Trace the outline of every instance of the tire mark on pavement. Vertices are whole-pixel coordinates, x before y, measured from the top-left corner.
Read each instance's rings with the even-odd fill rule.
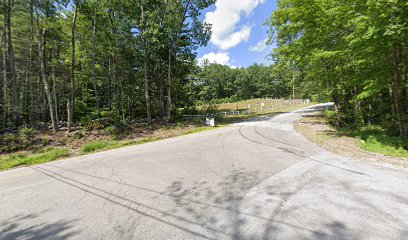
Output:
[[[44,164],[44,166],[52,167],[58,169],[74,173],[93,178],[99,179],[103,181],[107,181],[119,184],[122,184],[129,187],[152,193],[157,194],[162,196],[173,197],[173,196],[167,193],[150,189],[143,187],[136,186],[125,182],[120,182],[110,179],[102,178],[104,177],[95,176],[86,173],[80,172],[65,168],[48,164]],[[235,210],[237,209],[228,209],[221,207],[220,206],[203,202],[189,198],[184,197],[180,197],[181,200],[188,201],[194,204],[215,208],[221,210],[221,211],[226,210],[226,211],[238,213],[252,217],[258,218],[262,220],[266,220],[266,219],[246,212]]]
[[[121,201],[131,203],[136,205],[139,207],[143,207],[152,211],[154,211],[158,214],[162,214],[165,216],[169,216],[185,223],[194,225],[203,226],[198,223],[188,219],[166,212],[162,210],[151,207],[147,205],[125,197],[117,195],[100,188],[96,187],[92,187],[85,183],[79,181],[59,174],[43,168],[36,166],[32,166],[31,169],[73,187],[103,199],[109,202],[122,207],[149,218],[192,234],[197,237],[208,239],[217,240],[214,238],[187,228],[163,219],[157,215],[154,215],[130,206],[125,203],[119,202]],[[217,229],[209,228],[208,229],[216,232],[221,234],[228,235],[228,234]],[[109,195],[108,198],[102,194]],[[90,188],[94,191],[88,189]],[[95,192],[97,191],[102,193]],[[115,200],[115,198],[119,200]]]
[[[297,153],[293,150],[286,148],[281,147],[273,145],[269,145],[255,140],[250,138],[242,133],[242,128],[245,126],[242,126],[239,130],[239,132],[240,136],[253,143],[269,147],[275,148],[288,153],[291,154],[304,158],[326,165],[340,169],[353,173],[366,176],[370,176],[370,175],[357,171],[345,168],[338,166],[325,162],[318,160],[309,156],[304,156],[303,154]]]
[[[275,142],[282,144],[291,146],[296,147],[296,145],[291,144],[279,141],[272,138],[270,138],[262,134],[258,131],[256,127],[258,125],[254,125],[256,126],[253,126],[254,132],[258,134],[259,135],[264,138],[272,141]]]
[[[228,135],[234,130],[236,129],[233,129],[229,131],[225,134],[223,136],[221,140],[221,145],[223,154],[226,158],[231,164],[231,167],[234,167],[234,163],[232,158],[227,152],[225,149],[225,139],[227,136]]]

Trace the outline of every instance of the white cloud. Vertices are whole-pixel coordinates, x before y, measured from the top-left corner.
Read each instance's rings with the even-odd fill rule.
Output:
[[[213,63],[225,65],[229,65],[230,63],[230,57],[228,53],[224,52],[220,52],[216,53],[213,52],[209,53],[208,53],[202,56],[198,61],[199,64],[202,64],[204,60],[208,60],[209,63]]]
[[[265,40],[261,40],[255,45],[250,47],[249,50],[252,52],[263,52],[266,48],[267,47],[266,43],[267,39],[263,39]]]
[[[241,15],[245,14],[246,16],[250,15],[257,6],[265,2],[267,0],[220,0],[215,2],[216,9],[212,12],[207,12],[205,20],[207,23],[212,24],[212,35],[211,42],[219,48],[223,50],[226,50],[236,46],[240,43],[249,39],[251,33],[252,27],[248,25],[241,26],[238,31],[236,25],[240,23]]]

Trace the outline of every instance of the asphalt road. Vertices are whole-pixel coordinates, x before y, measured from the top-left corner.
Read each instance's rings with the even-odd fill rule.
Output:
[[[273,118],[265,117],[206,132],[59,161],[0,173],[0,239],[217,239],[408,239],[408,172],[395,169],[390,166],[368,163],[342,157],[327,152],[307,140],[293,130],[292,122],[323,107],[318,106],[296,112],[283,114]]]

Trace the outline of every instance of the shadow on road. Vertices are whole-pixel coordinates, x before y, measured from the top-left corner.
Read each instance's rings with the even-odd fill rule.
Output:
[[[274,186],[267,186],[266,193],[267,199],[258,200],[253,195],[247,196],[248,192],[258,185],[259,181],[257,172],[238,171],[233,173],[218,183],[218,185],[222,190],[215,194],[205,182],[196,183],[190,186],[185,186],[181,181],[173,182],[165,191],[179,207],[174,209],[173,214],[188,214],[206,229],[220,229],[224,236],[220,236],[217,232],[211,232],[211,235],[217,238],[238,239],[280,239],[285,237],[284,232],[286,231],[301,233],[302,239],[362,239],[354,233],[349,230],[345,225],[337,221],[333,221],[328,224],[321,230],[315,230],[317,226],[303,225],[294,223],[287,218],[301,207],[288,207],[287,203],[291,201],[291,198],[300,192],[311,183],[318,180],[314,179],[300,183],[295,189],[282,190],[281,188],[275,190]],[[200,205],[195,204],[188,199],[201,197],[212,204]],[[316,215],[323,215],[326,213],[322,212],[315,212]],[[264,205],[273,205],[272,209]],[[212,208],[216,205],[217,209]]]
[[[327,222],[325,226],[321,226],[322,230],[316,230],[320,227],[295,223],[287,217],[299,210],[300,206],[295,207],[289,204],[292,198],[309,187],[317,183],[327,181],[318,177],[304,176],[305,180],[297,184],[295,188],[286,189],[276,186],[264,186],[266,199],[259,200],[246,195],[257,188],[258,184],[264,179],[258,179],[259,173],[255,171],[249,171],[243,170],[235,171],[223,178],[215,185],[205,181],[186,183],[182,180],[171,182],[165,190],[159,191],[86,173],[54,166],[47,164],[47,168],[38,166],[32,168],[37,171],[70,186],[81,190],[95,197],[100,198],[109,203],[126,209],[136,214],[183,232],[187,233],[195,238],[212,239],[273,239],[289,229],[307,237],[307,239],[364,239],[356,231],[351,230],[343,222],[333,219]],[[126,187],[143,195],[143,191],[156,196],[154,198],[172,202],[174,206],[170,209],[158,207],[145,199],[141,200],[122,195],[103,188],[103,182],[110,182],[116,184],[120,187]],[[356,194],[349,194],[342,197],[347,197],[347,201],[357,202],[386,215],[386,211]],[[314,216],[328,217],[329,213],[322,210],[313,212]],[[350,186],[344,181],[339,191],[350,192]],[[84,180],[84,176],[98,180],[100,184]],[[358,211],[362,209],[354,209],[351,206],[350,211]],[[331,204],[342,207],[340,202]],[[59,171],[50,170],[51,166]],[[34,232],[31,234],[42,234]]]
[[[369,196],[379,196],[383,194],[360,184],[372,176],[367,175],[321,162],[313,171],[305,171],[296,177],[263,176],[260,170],[251,171],[244,168],[231,168],[230,172],[216,178],[193,181],[187,181],[182,178],[169,182],[167,186],[158,190],[148,185],[142,186],[124,181],[118,175],[109,177],[89,173],[85,170],[76,170],[62,167],[57,164],[44,164],[30,168],[67,186],[81,191],[93,201],[111,206],[110,220],[121,219],[126,218],[123,214],[137,216],[138,225],[131,227],[132,236],[143,238],[139,234],[142,229],[149,231],[162,231],[170,236],[188,239],[309,239],[370,239],[364,234],[368,231],[376,232],[374,221],[386,221],[395,210],[392,205],[388,205],[386,200],[379,202]],[[66,239],[79,236],[80,232],[73,231],[76,221],[61,221],[28,226],[30,220],[44,213],[20,215],[0,222],[0,239]],[[405,239],[408,227],[403,217],[392,216],[392,229],[385,229],[395,233],[396,239]],[[388,193],[387,200],[391,203],[408,201],[407,196]],[[351,225],[347,218],[351,216],[363,223],[364,228],[357,228]],[[304,110],[301,114],[313,113],[322,107],[318,106]],[[263,136],[271,144],[280,142],[276,140]],[[337,169],[338,177],[330,175],[336,171],[326,169]],[[304,161],[318,161],[313,158]],[[335,213],[331,209],[340,209]],[[326,171],[329,175],[319,173]],[[342,211],[344,215],[335,214]],[[111,231],[118,231],[115,227]],[[287,151],[293,154],[299,153]]]
[[[8,219],[4,220],[0,222],[0,239],[8,240],[21,239],[57,239],[61,240],[68,239],[75,236],[79,234],[79,231],[75,231],[72,229],[75,225],[75,221],[68,221],[62,220],[52,223],[45,223],[33,225],[28,225],[25,223],[38,217],[43,213],[37,214],[17,215]]]

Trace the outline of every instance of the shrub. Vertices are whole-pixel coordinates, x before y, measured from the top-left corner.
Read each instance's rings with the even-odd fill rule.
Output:
[[[127,125],[125,124],[121,121],[118,121],[113,124],[113,125],[115,129],[116,133],[117,134],[127,132],[129,130]]]
[[[189,125],[185,122],[178,122],[176,125],[176,127],[182,129],[180,128],[184,128],[188,126]]]
[[[62,137],[59,141],[59,144],[63,145],[67,145],[68,142],[69,144],[69,137],[67,136]]]
[[[360,128],[344,128],[340,129],[341,133],[355,137],[360,140],[360,147],[364,150],[374,152],[385,155],[399,157],[408,157],[408,150],[406,145],[406,141],[399,137],[394,135],[388,130],[381,126],[375,125],[371,125]]]
[[[324,112],[324,114],[326,118],[329,123],[329,124],[338,126],[338,114],[334,111],[326,109]]]
[[[85,144],[81,146],[80,151],[82,154],[86,154],[100,151],[113,149],[131,145],[137,143],[133,141],[109,141],[97,140],[97,141],[86,143]]]
[[[118,129],[114,126],[112,125],[107,127],[104,129],[104,132],[109,135],[114,135],[118,133]]]
[[[46,137],[42,139],[41,142],[43,146],[48,146],[49,145],[49,141],[50,141],[48,137]]]
[[[213,103],[210,103],[203,109],[205,113],[213,113],[217,111],[218,109],[218,105]]]
[[[81,153],[90,153],[95,152],[99,150],[107,149],[111,144],[112,146],[112,142],[98,140],[93,142],[83,144],[80,149]]]
[[[181,114],[182,115],[196,115],[200,113],[198,109],[197,110],[196,106],[189,106],[191,107],[186,107],[182,109]]]
[[[18,142],[18,141],[17,137],[13,134],[8,134],[4,136],[3,140],[6,145],[11,145],[17,142]]]
[[[32,139],[34,134],[34,130],[31,128],[21,128],[19,131],[19,136],[28,140],[31,140]]]
[[[393,137],[381,135],[370,135],[360,144],[361,148],[365,150],[379,153],[384,155],[400,157],[408,157],[408,150],[403,147],[402,143],[398,137]]]
[[[77,139],[82,139],[86,134],[86,132],[84,131],[78,131],[74,133],[74,138]]]

